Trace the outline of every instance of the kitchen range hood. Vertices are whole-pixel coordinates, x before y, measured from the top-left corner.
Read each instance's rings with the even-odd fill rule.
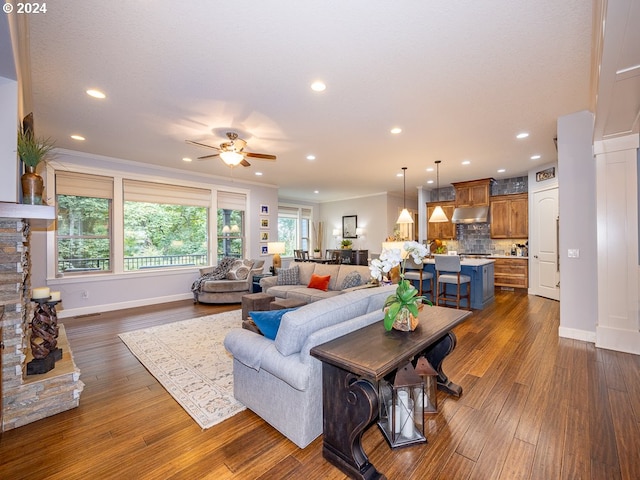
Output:
[[[489,206],[479,206],[475,207],[456,207],[452,216],[452,223],[457,224],[487,223],[489,222]]]

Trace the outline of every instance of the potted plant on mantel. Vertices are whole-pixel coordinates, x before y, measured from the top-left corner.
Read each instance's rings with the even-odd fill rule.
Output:
[[[43,201],[42,196],[44,189],[44,183],[42,178],[36,171],[36,167],[48,157],[54,147],[54,143],[48,138],[46,139],[34,137],[32,133],[23,131],[19,128],[17,142],[17,154],[24,163],[26,172],[22,175],[21,180],[23,195],[23,203],[27,204],[38,205],[47,204]]]
[[[352,241],[348,239],[343,239],[341,242],[341,248],[344,249],[351,249],[352,247]]]

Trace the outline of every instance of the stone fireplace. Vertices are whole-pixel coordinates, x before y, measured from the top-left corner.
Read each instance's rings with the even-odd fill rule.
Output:
[[[29,240],[30,236],[30,218],[53,219],[53,207],[39,207],[10,204],[0,204],[0,327],[2,346],[0,359],[1,369],[1,397],[2,403],[0,431],[9,430],[78,406],[79,398],[84,386],[80,379],[80,372],[73,360],[63,325],[61,325],[57,345],[62,348],[63,354],[51,371],[38,375],[27,375],[26,365],[32,358],[29,345],[30,323],[35,306],[30,300],[31,289]]]

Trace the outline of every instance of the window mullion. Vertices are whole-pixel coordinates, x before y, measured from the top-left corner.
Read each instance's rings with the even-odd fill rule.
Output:
[[[112,269],[114,274],[119,274],[124,272],[124,212],[123,189],[123,176],[114,176],[114,197],[111,211],[112,239],[112,257],[111,261]]]

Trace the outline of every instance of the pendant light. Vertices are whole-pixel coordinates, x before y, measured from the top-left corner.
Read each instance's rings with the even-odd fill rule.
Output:
[[[437,223],[448,222],[449,220],[443,210],[441,206],[436,206],[430,218],[429,219],[429,223]],[[439,189],[439,165],[441,162],[440,160],[436,160],[435,162],[437,170],[437,198],[436,202],[440,200]]]
[[[415,223],[411,215],[408,211],[406,207],[406,171],[407,167],[402,167],[404,180],[403,203],[403,209],[400,214],[396,223],[399,224],[410,224]]]

